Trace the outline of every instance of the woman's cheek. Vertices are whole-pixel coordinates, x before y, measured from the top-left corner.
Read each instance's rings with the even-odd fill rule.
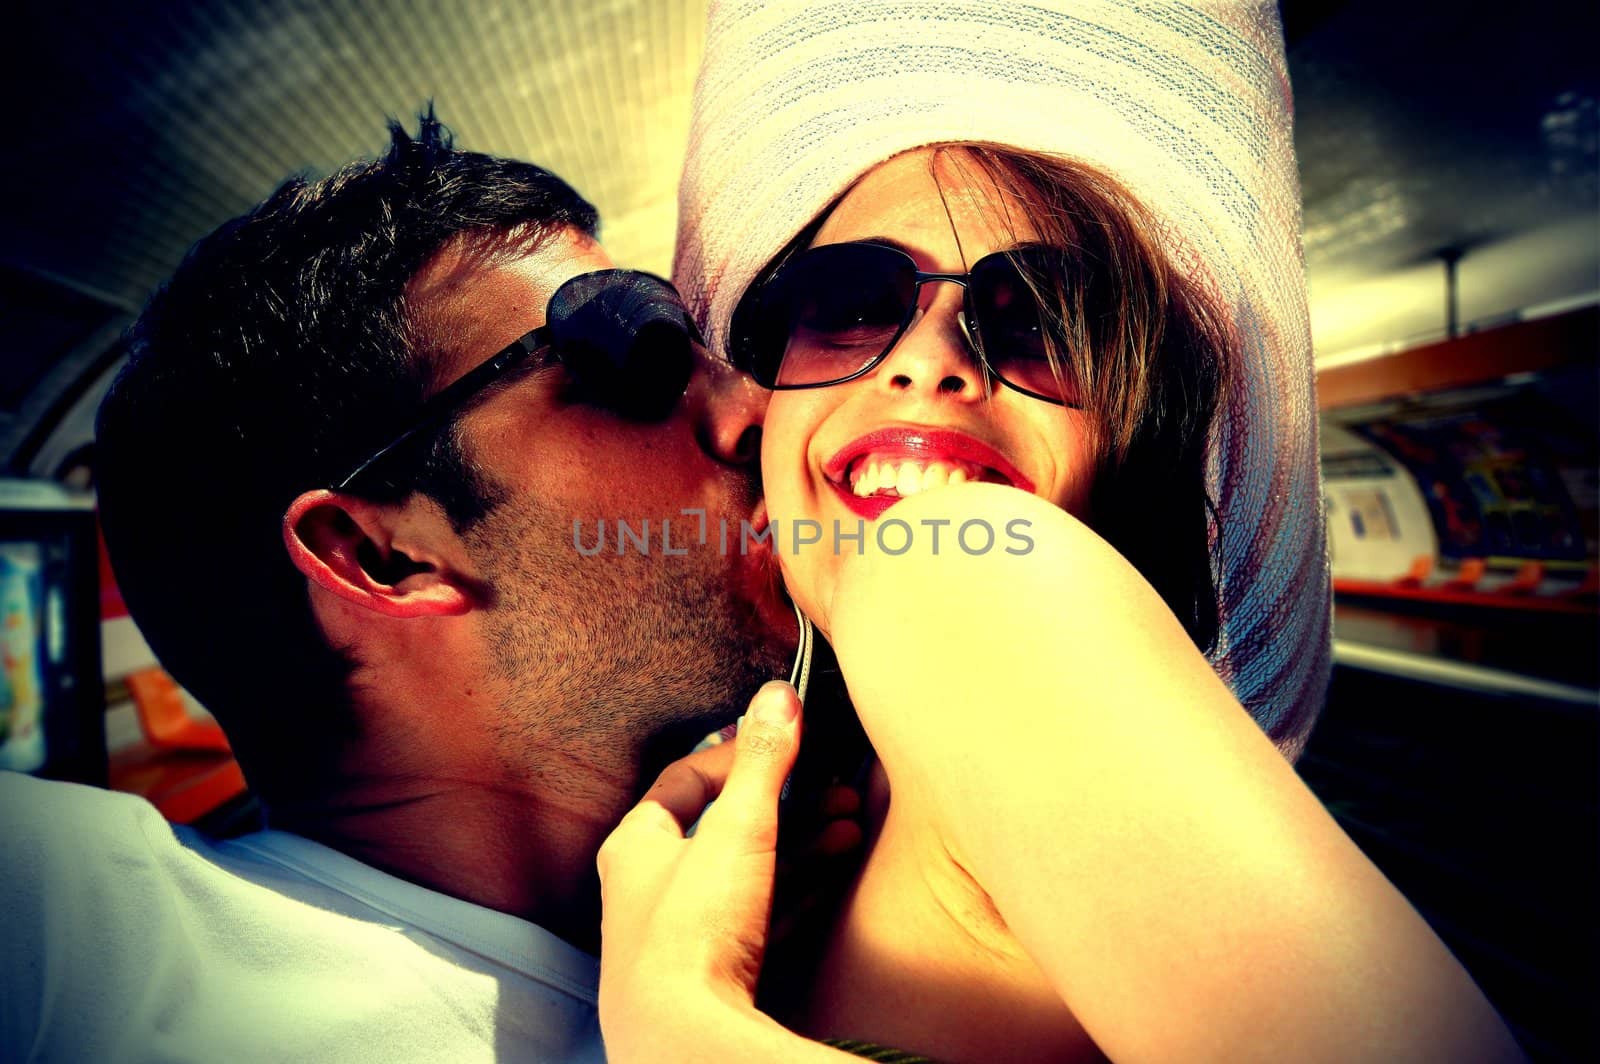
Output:
[[[826,562],[833,559],[808,547],[797,553],[792,550],[792,544],[787,543],[777,552],[787,592],[799,607],[826,636],[830,630],[828,605],[831,601],[834,576]]]
[[[796,522],[819,522],[820,518],[809,501],[811,496],[791,473],[800,461],[796,458],[793,465],[782,471],[774,470],[766,477],[768,513],[771,519],[772,542],[789,593],[805,613],[825,628],[822,605],[828,601],[826,586],[829,582],[828,565],[832,558],[825,542],[815,542],[809,525],[797,526]],[[803,526],[807,535],[796,534]]]
[[[814,413],[805,402],[796,402],[797,393],[778,392],[768,408],[762,444],[762,473],[768,513],[772,523],[773,543],[789,593],[804,612],[826,630],[825,605],[831,597],[831,563],[835,561],[826,534],[819,543],[813,540],[813,528],[824,523],[806,447]],[[807,522],[804,535],[797,535],[796,521]]]
[[[1042,494],[1057,506],[1081,520],[1088,519],[1088,505],[1097,464],[1086,419],[1081,412],[1068,410],[1065,417],[1051,417],[1038,432],[1040,452],[1051,456],[1054,464],[1053,488]]]

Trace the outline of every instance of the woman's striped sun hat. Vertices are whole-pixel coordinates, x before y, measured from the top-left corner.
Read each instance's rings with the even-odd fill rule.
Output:
[[[1330,593],[1318,462],[1316,414],[1289,92],[1276,4],[1257,0],[1038,0],[1026,3],[962,0],[713,0],[680,197],[679,243],[673,275],[715,349],[724,346],[734,305],[770,258],[818,213],[875,165],[908,149],[940,142],[983,141],[1067,156],[1111,173],[1152,212],[1177,267],[1203,283],[1234,322],[1241,348],[1213,445],[1208,485],[1220,508],[1220,634],[1212,664],[1288,757],[1298,756],[1321,706],[1330,668]]]

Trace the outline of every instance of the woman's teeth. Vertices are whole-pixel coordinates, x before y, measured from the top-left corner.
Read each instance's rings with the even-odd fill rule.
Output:
[[[978,479],[977,472],[965,466],[941,461],[925,462],[912,460],[898,461],[884,461],[868,459],[857,464],[850,483],[850,492],[859,497],[867,497],[876,494],[893,494],[904,497],[937,488]]]

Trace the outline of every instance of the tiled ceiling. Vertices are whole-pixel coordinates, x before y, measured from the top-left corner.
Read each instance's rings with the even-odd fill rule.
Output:
[[[1600,186],[1596,180],[1599,4],[1567,2],[1465,3],[1454,0],[1352,0],[1344,3],[1285,3],[1304,203],[1304,236],[1311,287],[1313,328],[1319,359],[1338,358],[1356,348],[1401,344],[1439,335],[1446,321],[1446,284],[1441,252],[1459,251],[1459,316],[1463,326],[1488,323],[1552,302],[1600,298]]]
[[[690,91],[703,35],[703,0],[591,0],[557,3],[460,0],[448,4],[399,0],[202,0],[198,2],[93,4],[67,1],[33,5],[25,16],[23,53],[40,65],[22,117],[28,155],[51,162],[46,168],[10,168],[5,255],[126,301],[141,302],[198,236],[257,201],[293,170],[326,171],[353,157],[381,150],[386,115],[413,122],[418,106],[430,98],[463,147],[535,160],[568,178],[600,207],[615,255],[662,270],[670,260],[675,182],[686,137]]]
[[[628,263],[664,272],[671,260],[676,180],[686,135],[689,95],[703,35],[703,0],[325,0],[83,3],[57,0],[9,16],[11,44],[24,76],[12,91],[0,252],[5,262],[128,307],[138,306],[196,238],[259,199],[292,170],[322,171],[382,147],[384,116],[408,118],[430,97],[464,147],[533,159],[567,177],[600,207],[612,254]],[[1348,2],[1286,4],[1306,202],[1306,240],[1319,354],[1411,338],[1442,325],[1442,248],[1461,247],[1462,310],[1468,322],[1597,290],[1595,17],[1587,3]]]

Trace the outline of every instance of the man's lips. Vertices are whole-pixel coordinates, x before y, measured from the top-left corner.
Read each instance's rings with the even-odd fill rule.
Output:
[[[1032,493],[1035,485],[993,447],[969,435],[954,430],[909,426],[893,426],[873,431],[849,442],[824,463],[821,471],[851,511],[873,520],[905,494],[923,490],[924,483],[935,482],[941,485],[953,480],[974,480],[1007,484]],[[860,481],[865,475],[874,478],[870,489]],[[925,471],[929,480],[919,480]],[[857,488],[869,493],[858,495]]]

